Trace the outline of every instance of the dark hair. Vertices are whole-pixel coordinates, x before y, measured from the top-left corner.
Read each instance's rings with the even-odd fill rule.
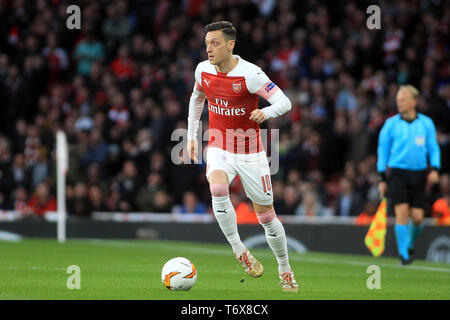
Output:
[[[218,22],[214,22],[205,26],[204,29],[207,32],[219,30],[222,30],[224,37],[228,39],[229,40],[235,40],[236,38],[236,33],[237,33],[236,29],[231,22],[227,21],[220,21]]]

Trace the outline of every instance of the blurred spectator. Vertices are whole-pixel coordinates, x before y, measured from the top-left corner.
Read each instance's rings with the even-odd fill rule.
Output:
[[[160,173],[156,172],[152,172],[148,175],[146,184],[140,188],[136,197],[136,203],[139,211],[148,212],[156,211],[154,205],[156,192],[166,190],[166,186],[164,184],[163,177]]]
[[[284,199],[285,185],[282,180],[276,179],[272,179],[272,186],[274,202],[273,203],[275,209],[278,214],[280,214],[279,211],[282,206],[284,206]]]
[[[450,174],[443,174],[440,178],[440,192],[441,196],[434,202],[432,206],[432,210],[431,214],[436,220],[438,225],[450,225]]]
[[[296,187],[292,185],[287,185],[284,190],[283,202],[279,203],[278,207],[275,208],[277,214],[284,215],[294,215],[298,206],[299,202],[299,196]]]
[[[4,195],[1,191],[0,193],[0,210],[9,210],[10,208],[8,204],[5,199]]]
[[[129,138],[127,137],[122,140],[122,145],[123,157],[124,159],[133,161],[135,163],[137,159],[139,152],[139,151],[135,143]]]
[[[68,57],[66,52],[64,48],[58,46],[58,41],[56,33],[50,33],[47,37],[47,46],[43,49],[42,54],[46,58],[47,64],[49,71],[49,81],[52,83],[61,79],[64,72],[68,69],[69,65]]]
[[[404,35],[403,31],[395,25],[394,20],[394,16],[391,14],[387,14],[384,18],[383,23],[386,29],[383,45],[383,49],[384,53],[383,61],[386,66],[392,66],[397,62],[399,53]]]
[[[15,129],[15,133],[12,139],[15,143],[11,146],[12,148],[12,152],[15,154],[19,153],[23,153],[25,149],[25,144],[27,132],[27,124],[25,120],[24,119],[20,119],[16,121]]]
[[[321,202],[320,201],[317,193],[313,191],[307,191],[302,194],[302,199],[300,204],[295,211],[295,215],[310,217],[315,216],[323,216],[327,215],[326,211],[325,211]]]
[[[93,186],[94,186],[98,187],[103,195],[105,195],[106,194],[108,190],[108,186],[106,181],[102,178],[102,173],[100,172],[101,168],[99,164],[97,163],[93,163],[88,167],[87,172],[87,176],[86,183],[88,187]]]
[[[106,163],[108,155],[108,145],[103,140],[100,130],[95,129],[90,132],[89,137],[85,141],[85,145],[83,154],[81,156],[81,163],[84,168],[88,168],[91,164],[95,163],[102,167]]]
[[[5,80],[2,83],[3,90],[5,91],[5,95],[3,103],[4,103],[5,107],[3,112],[5,119],[13,119],[17,117],[21,117],[27,119],[31,118],[30,114],[32,110],[26,110],[29,105],[32,98],[27,91],[30,88],[27,88],[26,83],[23,76],[20,72],[19,66],[16,64],[12,64],[8,66],[8,73]],[[4,124],[9,127],[12,125],[5,122]]]
[[[105,202],[108,211],[116,212],[123,211],[129,211],[129,208],[125,202],[125,204],[121,206],[120,203],[120,194],[116,189],[112,188]]]
[[[33,184],[54,182],[54,133],[62,127],[68,136],[70,164],[67,180],[71,187],[82,181],[90,191],[92,186],[101,187],[107,211],[141,210],[170,212],[173,205],[182,206],[184,192],[191,191],[204,203],[210,195],[203,166],[177,165],[171,162],[172,132],[177,128],[186,128],[189,99],[193,85],[195,64],[205,59],[203,26],[212,20],[229,19],[238,27],[237,54],[261,67],[292,101],[292,110],[283,117],[266,121],[262,128],[279,128],[280,171],[273,178],[274,204],[278,214],[294,214],[300,202],[300,194],[310,190],[318,193],[318,201],[327,209],[334,206],[338,189],[337,183],[343,175],[354,181],[354,192],[360,194],[363,213],[377,199],[376,174],[372,161],[376,156],[378,134],[384,121],[395,112],[395,94],[399,85],[407,82],[420,87],[421,95],[418,108],[435,121],[442,158],[442,174],[450,172],[450,94],[447,32],[449,11],[445,1],[429,3],[415,2],[380,2],[385,9],[381,30],[368,30],[364,22],[366,3],[350,0],[342,4],[332,1],[277,1],[271,0],[211,1],[115,1],[81,2],[83,26],[81,32],[64,28],[67,3],[63,1],[3,1],[0,8],[0,77],[0,189],[6,206],[13,207],[16,191],[33,194]],[[132,162],[137,173],[133,179],[123,177],[124,162]],[[158,187],[148,187],[149,174],[158,174]],[[124,185],[134,185],[135,181],[147,187],[129,189]],[[121,188],[128,194],[133,189],[137,197],[123,196]],[[245,209],[245,201],[235,205]],[[145,192],[150,192],[149,200],[145,198]],[[202,119],[207,119],[206,107]]]
[[[14,187],[14,179],[13,174],[11,168],[11,154],[9,145],[8,140],[4,137],[0,135],[0,192],[6,193]]]
[[[29,125],[27,131],[27,136],[25,140],[25,147],[24,151],[25,157],[25,161],[27,168],[31,167],[36,161],[38,157],[39,151],[40,146],[41,147],[42,143],[38,126],[34,125]]]
[[[154,198],[154,210],[155,212],[168,213],[172,212],[172,208],[173,202],[171,197],[167,192],[163,190],[160,190],[155,193]]]
[[[275,7],[276,3],[276,1],[274,0],[252,0],[252,2],[256,4],[258,6],[260,14],[265,17],[269,17],[272,13]]]
[[[127,2],[125,1],[115,1],[107,5],[106,10],[106,17],[103,22],[102,29],[102,33],[106,40],[107,38],[106,45],[108,51],[112,52],[116,49],[118,45],[125,44],[128,42],[128,38],[131,31],[131,25],[130,23],[131,19],[126,16]]]
[[[359,119],[354,118],[351,120],[350,129],[349,150],[349,159],[355,162],[359,162],[363,160],[363,159],[367,154],[368,139],[369,139],[367,132],[364,129],[363,125]]]
[[[119,47],[117,59],[116,57],[111,64],[111,69],[116,77],[120,81],[128,80],[134,76],[134,63],[130,56],[128,47],[124,45]]]
[[[195,193],[190,191],[183,193],[183,203],[181,206],[173,208],[173,212],[182,213],[182,214],[186,213],[190,213],[203,214],[207,213],[207,208],[205,204],[201,202],[199,202],[197,197]]]
[[[94,62],[101,61],[104,59],[104,51],[103,44],[99,41],[95,39],[95,35],[90,31],[87,31],[84,39],[79,42],[75,49],[74,58],[78,61],[78,65],[77,69],[78,73],[84,76],[90,76],[91,70]]]
[[[50,175],[51,166],[48,160],[47,151],[45,147],[41,147],[38,152],[38,155],[36,160],[35,163],[31,166],[30,170],[31,180],[31,184],[33,188],[37,186],[38,184],[47,180]]]
[[[12,201],[12,210],[15,210],[23,213],[27,205],[28,199],[28,193],[25,187],[21,186],[20,186],[15,189],[15,190]]]
[[[67,199],[67,209],[68,213],[74,216],[81,217],[89,217],[91,213],[92,207],[88,197],[88,190],[86,184],[82,182],[78,182],[74,187],[70,195]]]
[[[109,120],[119,127],[123,127],[129,119],[130,117],[130,113],[126,103],[125,97],[122,93],[118,92],[116,93],[115,93],[112,99],[112,105],[108,113],[108,116]]]
[[[25,156],[21,153],[17,153],[14,157],[12,165],[10,170],[12,174],[10,174],[9,170],[3,172],[4,177],[2,177],[3,182],[11,188],[18,186],[23,186],[29,189],[31,180],[30,172],[27,168],[25,162]],[[13,181],[9,182],[4,181],[12,178]],[[36,187],[36,183],[31,186]]]
[[[148,162],[151,157],[154,150],[154,145],[152,133],[149,129],[144,128],[139,130],[136,136],[137,153],[136,158],[136,162],[138,169],[138,171],[142,174],[148,171],[147,166]]]
[[[379,201],[368,201],[364,206],[363,211],[357,215],[355,223],[356,225],[365,226],[370,225],[376,213],[379,203]]]
[[[120,196],[120,200],[121,206],[125,206],[123,207],[128,209],[124,211],[136,210],[135,199],[140,186],[139,183],[137,170],[135,165],[133,161],[127,160],[123,165],[123,169],[119,176],[118,185]]]
[[[336,100],[336,108],[338,111],[351,112],[356,112],[358,107],[358,103],[356,98],[354,94],[354,81],[348,73],[342,73],[339,78],[339,82],[342,86],[341,90],[338,93]]]
[[[105,203],[104,198],[102,191],[100,187],[96,185],[90,185],[88,188],[88,200],[90,203],[90,208],[92,212],[103,212],[108,211],[108,208]]]
[[[356,216],[361,213],[363,204],[362,199],[358,192],[354,190],[353,182],[349,178],[344,176],[340,179],[339,186],[339,192],[336,199],[335,208],[335,215],[345,217],[352,216]]]
[[[48,185],[45,183],[41,183],[35,188],[35,192],[29,200],[23,212],[25,216],[29,216],[44,217],[47,212],[52,211],[56,211],[57,209],[56,199],[50,192]]]

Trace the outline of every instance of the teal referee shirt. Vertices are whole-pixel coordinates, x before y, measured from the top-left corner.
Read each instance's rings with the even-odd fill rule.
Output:
[[[441,166],[440,159],[440,150],[436,136],[436,130],[432,119],[425,115],[417,112],[417,117],[411,121],[405,120],[398,114],[387,119],[382,128],[379,136],[378,147],[377,171],[381,174],[385,172],[387,167],[409,170],[425,170],[429,165],[434,169],[439,170]]]

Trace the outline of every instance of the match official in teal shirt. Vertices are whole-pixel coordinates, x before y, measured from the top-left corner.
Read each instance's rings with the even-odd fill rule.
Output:
[[[436,131],[433,121],[428,117],[416,111],[416,107],[419,94],[418,90],[410,85],[400,86],[396,96],[396,101],[398,113],[387,120],[380,131],[378,146],[377,168],[380,179],[378,187],[381,197],[386,196],[389,190],[389,198],[394,207],[395,215],[395,231],[398,250],[402,265],[406,265],[412,262],[411,256],[414,252],[414,245],[417,237],[423,229],[422,223],[426,206],[426,198],[425,189],[427,181],[434,184],[439,182],[440,156],[440,151],[436,136]],[[410,217],[412,221],[408,225]]]

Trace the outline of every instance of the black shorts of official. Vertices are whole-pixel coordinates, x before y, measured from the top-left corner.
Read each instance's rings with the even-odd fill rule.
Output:
[[[403,203],[407,203],[411,206],[409,207],[426,209],[427,205],[425,190],[427,175],[427,170],[408,170],[391,168],[387,178],[388,182],[389,194],[390,202],[394,205]]]

